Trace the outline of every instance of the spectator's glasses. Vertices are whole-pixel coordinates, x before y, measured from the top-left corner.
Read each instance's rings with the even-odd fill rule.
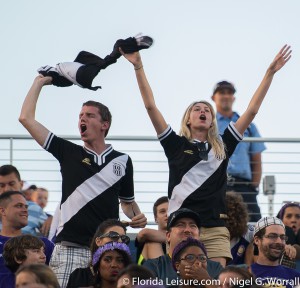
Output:
[[[109,232],[98,237],[100,238],[100,239],[108,237],[109,238],[115,242],[118,242],[120,238],[121,240],[121,241],[127,245],[130,243],[130,238],[126,235],[119,235],[117,232],[113,231],[109,231]]]
[[[180,260],[184,260],[188,262],[189,263],[193,263],[197,260],[198,260],[202,263],[206,263],[207,261],[207,257],[203,254],[198,255],[192,254],[187,254],[186,256],[180,259]]]
[[[276,241],[279,237],[282,241],[286,241],[288,240],[288,236],[287,236],[284,234],[278,235],[280,234],[273,233],[271,233],[267,235],[264,235],[264,237],[269,239],[273,241]]]

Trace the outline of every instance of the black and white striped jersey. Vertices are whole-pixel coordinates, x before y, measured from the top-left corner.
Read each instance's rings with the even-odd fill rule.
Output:
[[[51,153],[60,163],[62,179],[62,196],[60,207],[59,223],[56,235],[56,242],[67,241],[77,243],[81,245],[89,246],[91,239],[99,224],[103,221],[110,218],[119,219],[119,199],[126,202],[130,202],[134,201],[133,169],[131,158],[126,154],[114,150],[111,145],[107,145],[107,149],[99,155],[91,150],[58,137],[50,132],[44,144],[44,149]]]
[[[235,128],[232,122],[224,132],[220,139],[225,144],[226,159],[218,160],[215,155],[209,144],[208,159],[206,162],[199,157],[199,152],[196,144],[189,141],[184,137],[177,135],[170,126],[161,134],[158,137],[168,159],[169,169],[169,183],[168,187],[169,207],[168,215],[180,208],[188,208],[198,213],[202,221],[202,227],[213,227],[224,226],[224,221],[220,218],[220,214],[226,214],[225,196],[227,181],[227,167],[229,159],[238,143],[242,140],[242,136]]]

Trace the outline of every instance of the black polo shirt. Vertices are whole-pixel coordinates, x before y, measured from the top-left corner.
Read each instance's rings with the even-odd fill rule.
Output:
[[[50,132],[44,144],[44,149],[51,153],[60,163],[62,179],[62,199],[60,205],[59,225],[56,235],[56,242],[67,241],[77,243],[81,245],[88,246],[97,228],[102,221],[112,218],[119,219],[119,199],[126,202],[134,202],[133,169],[131,158],[126,154],[114,150],[111,145],[107,145],[107,149],[102,154],[98,155],[91,150],[58,137]]]
[[[212,148],[208,153],[208,161],[203,161],[199,156],[199,152],[197,146],[182,136],[177,136],[170,126],[161,134],[158,137],[168,159],[169,169],[169,184],[168,188],[169,206],[168,214],[172,213],[180,208],[188,208],[199,213],[202,222],[201,226],[206,227],[213,227],[224,226],[224,221],[220,218],[220,214],[226,214],[225,196],[227,181],[227,167],[229,159],[238,143],[242,140],[242,136],[235,128],[232,121],[222,135],[218,139],[224,143],[226,155],[226,159],[217,159]]]

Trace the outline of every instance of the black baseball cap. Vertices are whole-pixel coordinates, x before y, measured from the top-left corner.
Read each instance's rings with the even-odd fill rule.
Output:
[[[233,84],[227,81],[221,81],[216,84],[214,88],[213,93],[214,94],[219,91],[223,89],[228,89],[232,91],[233,93],[233,95],[236,91],[236,90]]]
[[[190,218],[194,220],[199,228],[200,228],[201,224],[201,221],[199,215],[195,212],[187,208],[181,208],[176,211],[172,212],[168,218],[167,228],[168,230],[172,227],[173,227],[177,220],[181,219],[182,218]]]

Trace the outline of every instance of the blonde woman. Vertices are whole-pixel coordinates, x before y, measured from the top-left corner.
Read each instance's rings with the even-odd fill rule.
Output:
[[[218,133],[215,111],[207,101],[196,101],[187,108],[182,119],[181,128],[178,136],[167,123],[155,103],[152,91],[145,74],[141,57],[139,52],[126,54],[120,49],[123,56],[133,64],[141,94],[147,111],[168,159],[169,169],[169,185],[168,189],[169,205],[168,215],[180,208],[188,208],[199,213],[202,223],[200,233],[200,239],[206,246],[209,258],[219,262],[225,267],[226,260],[231,258],[229,239],[229,233],[225,226],[226,211],[225,198],[227,174],[226,172],[229,158],[232,154],[237,144],[242,140],[244,132],[256,115],[273,79],[274,74],[284,66],[291,56],[290,46],[285,45],[276,56],[270,65],[261,83],[252,98],[245,112],[236,122],[229,125],[221,137]]]

